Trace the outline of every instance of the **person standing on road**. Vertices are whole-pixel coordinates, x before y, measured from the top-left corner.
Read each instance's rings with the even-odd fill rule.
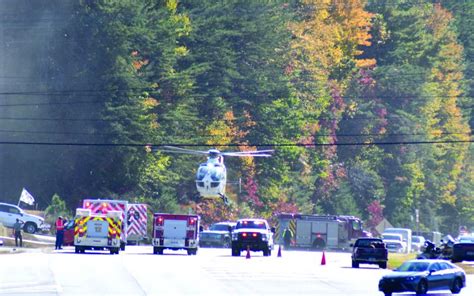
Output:
[[[292,231],[288,227],[286,228],[285,229],[283,235],[284,245],[285,249],[288,249],[290,246],[293,235]]]
[[[23,226],[23,224],[17,217],[16,221],[13,226],[14,233],[15,239],[15,243],[16,247],[22,247],[22,235],[21,231]],[[19,244],[18,242],[19,240]]]
[[[59,216],[55,223],[56,229],[56,241],[55,248],[56,250],[61,249],[62,249],[63,238],[64,232],[64,224],[63,220],[61,216]]]

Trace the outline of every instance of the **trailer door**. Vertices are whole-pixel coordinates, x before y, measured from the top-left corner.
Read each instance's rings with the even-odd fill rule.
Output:
[[[312,242],[311,241],[311,222],[309,221],[301,220],[297,220],[296,223],[296,246],[300,246],[304,247],[305,246],[310,246]]]
[[[332,222],[334,223],[327,223],[327,247],[331,247],[334,248],[338,247],[338,239],[339,235],[338,223],[336,222]]]

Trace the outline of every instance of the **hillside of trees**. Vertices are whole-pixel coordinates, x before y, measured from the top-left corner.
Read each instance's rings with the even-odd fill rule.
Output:
[[[25,103],[34,105],[26,111],[27,116],[51,120],[9,123],[16,133],[0,134],[2,154],[2,190],[8,187],[9,200],[16,203],[15,194],[25,185],[45,208],[55,193],[73,210],[83,198],[119,198],[148,203],[154,211],[174,212],[191,210],[200,214],[204,223],[250,216],[270,218],[278,212],[341,214],[360,216],[370,228],[385,218],[396,226],[415,228],[415,209],[419,210],[420,230],[436,230],[456,234],[460,225],[474,227],[474,151],[472,146],[473,110],[474,1],[448,0],[343,0],[235,1],[196,0],[124,0],[83,1],[57,6],[36,3],[36,11],[61,9],[61,28],[56,28],[59,38],[50,38],[43,79],[33,86],[3,90],[4,104]],[[219,199],[202,200],[197,194],[194,180],[197,166],[206,159],[199,156],[163,152],[159,149],[168,144],[188,149],[206,150],[214,147],[223,151],[276,150],[270,158],[225,158],[228,175],[227,193],[232,202],[228,208]],[[23,107],[12,107],[9,116],[26,117]],[[27,75],[12,68],[1,76]],[[35,130],[33,134],[21,133],[17,130]]]

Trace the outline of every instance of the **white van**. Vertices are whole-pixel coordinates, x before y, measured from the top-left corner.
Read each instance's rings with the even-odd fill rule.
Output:
[[[394,233],[402,235],[403,241],[406,245],[406,248],[405,253],[409,253],[411,252],[412,236],[412,231],[411,229],[403,228],[386,228],[384,231],[384,233]]]

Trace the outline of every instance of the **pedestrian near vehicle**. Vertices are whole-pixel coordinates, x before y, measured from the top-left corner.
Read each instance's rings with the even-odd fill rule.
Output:
[[[15,239],[15,243],[16,247],[22,247],[22,235],[21,231],[23,226],[23,224],[17,217],[15,224],[14,222],[13,228]]]
[[[292,231],[288,227],[286,228],[285,229],[283,235],[284,245],[285,249],[288,249],[290,246],[293,235]]]
[[[63,238],[64,234],[64,222],[61,216],[59,216],[55,223],[56,229],[56,241],[55,248],[56,250],[61,249],[62,249]]]

